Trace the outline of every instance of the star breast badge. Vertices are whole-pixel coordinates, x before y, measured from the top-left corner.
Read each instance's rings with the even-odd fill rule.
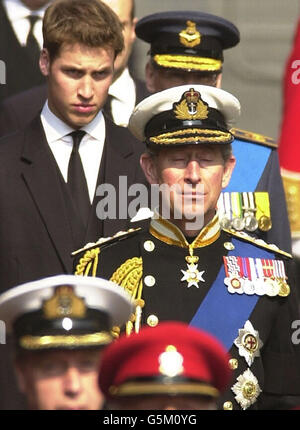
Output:
[[[189,282],[187,287],[189,288],[194,285],[197,288],[199,288],[198,284],[201,280],[201,282],[205,282],[204,278],[203,280],[203,275],[205,271],[198,271],[198,264],[191,263],[193,264],[191,264],[186,265],[188,266],[188,270],[181,270],[184,276],[181,279],[181,281],[185,281]]]
[[[234,391],[236,401],[239,403],[243,410],[247,409],[251,405],[256,402],[257,399],[261,392],[261,390],[257,379],[248,368],[244,373],[237,378],[237,381],[232,388],[233,393]]]
[[[239,329],[239,333],[238,337],[234,341],[234,343],[237,347],[239,351],[239,355],[245,358],[246,362],[247,362],[248,366],[251,366],[255,358],[260,356],[260,350],[264,343],[260,339],[258,331],[254,329],[250,321],[248,319],[242,329]]]

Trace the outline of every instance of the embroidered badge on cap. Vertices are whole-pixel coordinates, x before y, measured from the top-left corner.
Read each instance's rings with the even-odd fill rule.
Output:
[[[64,316],[80,318],[84,318],[86,311],[86,307],[83,299],[76,296],[72,287],[68,286],[60,286],[55,289],[54,295],[49,299],[44,302],[43,306],[43,310],[45,317],[51,319],[60,318]]]
[[[176,376],[182,373],[184,369],[183,366],[183,356],[177,351],[176,347],[172,345],[168,345],[165,350],[166,351],[159,355],[159,369],[160,373],[167,376],[172,377]]]
[[[181,44],[187,47],[193,47],[199,45],[201,41],[201,36],[200,32],[196,29],[196,23],[188,20],[186,23],[187,27],[179,33],[179,39]]]
[[[186,120],[188,119],[192,120],[201,119],[206,119],[208,116],[208,107],[207,103],[203,102],[199,92],[194,90],[192,87],[189,91],[184,92],[181,99],[178,103],[174,103],[174,112],[177,119],[181,119]]]

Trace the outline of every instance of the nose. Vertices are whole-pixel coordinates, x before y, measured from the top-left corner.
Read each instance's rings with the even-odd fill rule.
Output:
[[[82,98],[86,100],[91,100],[94,94],[94,88],[92,79],[88,76],[84,76],[80,82],[78,89],[78,95]]]
[[[81,391],[81,378],[80,371],[75,367],[69,367],[66,371],[63,378],[63,385],[65,394],[71,397],[74,397],[78,395]]]
[[[201,183],[201,176],[199,163],[195,160],[190,160],[186,167],[185,176],[185,181],[190,184],[198,184],[200,181]]]

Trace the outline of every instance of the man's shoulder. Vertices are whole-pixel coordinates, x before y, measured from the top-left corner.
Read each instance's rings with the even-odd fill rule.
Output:
[[[47,88],[45,84],[41,86],[38,86],[14,95],[5,99],[1,104],[0,109],[0,136],[10,134],[16,130],[20,130],[27,126],[42,109],[47,97]]]
[[[106,133],[112,144],[116,146],[121,152],[126,151],[130,149],[139,155],[144,152],[145,148],[142,142],[138,141],[129,130],[128,128],[117,125],[107,117],[104,112],[106,124]]]
[[[276,141],[276,140],[271,137],[254,132],[237,128],[231,128],[230,132],[234,135],[235,139],[237,139],[264,146],[266,146],[273,149],[277,149],[278,145]]]
[[[47,85],[40,85],[21,92],[11,96],[4,100],[2,106],[5,108],[21,109],[24,108],[24,105],[32,105],[33,102],[35,106],[42,107],[46,100],[47,96]]]
[[[36,116],[33,120],[22,129],[12,131],[5,135],[0,137],[0,150],[1,158],[5,157],[10,157],[11,155],[15,155],[20,156],[20,154],[23,150],[25,141],[29,141],[32,145],[35,139],[42,138],[43,134],[40,122],[39,116]]]
[[[240,232],[235,230],[231,230],[223,229],[224,232],[232,238],[242,242],[247,246],[252,247],[263,249],[268,252],[272,253],[282,258],[292,259],[292,255],[289,253],[279,248],[274,244],[270,244],[261,239],[258,239],[252,236],[251,236],[244,232]]]
[[[132,241],[135,242],[140,240],[140,237],[144,232],[143,228],[139,227],[135,228],[132,228],[126,231],[120,231],[111,237],[103,237],[99,238],[96,242],[87,243],[84,247],[73,252],[72,255],[77,258],[80,256],[90,252],[93,253],[97,250],[101,252],[106,249],[111,247],[128,246],[128,243]]]
[[[98,270],[98,261],[102,261],[100,265],[103,270],[103,261],[105,266],[105,270],[111,271],[112,269],[120,266],[129,259],[134,263],[137,260],[141,260],[139,257],[139,244],[144,231],[140,228],[133,228],[126,231],[120,231],[111,237],[101,238],[96,243],[89,243],[82,248],[73,252],[72,255],[74,259],[74,270],[76,275],[83,275],[91,271],[91,265],[94,269],[96,274]]]
[[[5,156],[5,154],[9,154],[15,152],[16,149],[19,148],[20,144],[23,142],[24,138],[24,130],[17,130],[19,131],[14,131],[2,137],[0,137],[0,152],[1,156]]]

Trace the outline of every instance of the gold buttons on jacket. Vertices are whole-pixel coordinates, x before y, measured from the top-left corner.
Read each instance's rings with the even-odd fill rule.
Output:
[[[229,368],[233,370],[237,369],[238,367],[238,360],[234,358],[233,358],[229,360]]]
[[[231,242],[225,242],[224,244],[224,248],[228,250],[232,250],[235,249],[234,243],[233,245]]]
[[[155,276],[150,275],[146,275],[148,276],[145,276],[144,280],[144,284],[149,287],[153,287],[155,285],[156,281],[154,277]]]
[[[224,403],[223,406],[223,410],[233,410],[233,406],[232,402],[228,401]]]
[[[144,242],[144,246],[143,244],[145,250],[149,252],[151,252],[155,249],[155,245],[153,241],[149,240],[148,240]]]
[[[147,323],[150,327],[154,327],[157,326],[157,325],[159,321],[157,316],[155,315],[151,315],[150,316],[149,315],[147,319]]]

